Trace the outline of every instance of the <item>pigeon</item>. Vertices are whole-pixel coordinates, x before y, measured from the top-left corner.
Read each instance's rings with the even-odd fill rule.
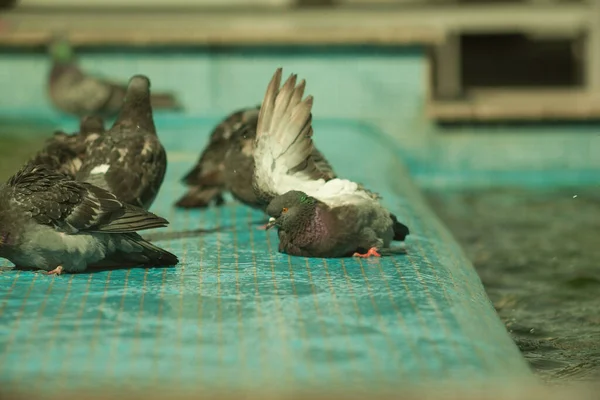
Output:
[[[243,141],[243,136],[239,133],[247,126],[257,126],[259,106],[237,110],[229,115],[216,126],[210,136],[208,143],[194,167],[183,177],[182,182],[190,188],[185,195],[176,202],[176,206],[182,208],[205,208],[213,202],[218,206],[224,203],[222,194],[227,188],[225,177],[225,163],[233,143]],[[253,162],[251,155],[248,159]],[[253,144],[253,138],[249,141]],[[251,179],[252,173],[248,177]]]
[[[145,210],[125,204],[113,194],[89,183],[77,181],[68,176],[49,169],[42,165],[26,164],[0,188],[0,256],[7,259],[21,269],[41,269],[50,274],[60,274],[64,272],[82,272],[89,268],[105,267],[172,266],[178,263],[177,257],[143,239],[136,231],[167,226],[168,221]]]
[[[222,195],[224,191],[229,191],[235,199],[253,208],[264,212],[268,204],[257,198],[252,183],[254,172],[254,146],[260,106],[257,106],[236,111],[224,119],[213,131],[210,137],[209,142],[193,169],[184,176],[183,181],[189,188],[182,198],[176,202],[176,206],[182,208],[203,208],[209,206],[212,201],[218,206],[224,203]],[[310,155],[319,169],[318,178],[329,180],[336,177],[331,166],[322,154],[314,147]]]
[[[47,140],[43,148],[32,157],[29,162],[34,165],[44,165],[50,169],[74,177],[81,167],[86,150],[90,143],[94,141],[97,137],[105,132],[104,123],[101,117],[93,116],[85,116],[80,121],[80,125],[79,132],[70,135],[62,131],[58,131],[54,133],[53,137]]]
[[[253,183],[258,197],[268,203],[266,211],[270,217],[267,229],[278,227],[279,251],[290,255],[310,257],[331,258],[353,256],[366,257],[381,257],[380,251],[389,249],[392,241],[404,241],[409,232],[408,227],[398,221],[397,217],[379,203],[379,196],[352,181],[338,178],[327,181],[319,178],[321,172],[310,156],[313,150],[311,115],[313,97],[309,96],[304,99],[305,80],[296,85],[297,76],[293,73],[280,89],[282,69],[278,68],[270,81],[259,113],[254,155],[255,166]]]
[[[166,172],[167,162],[166,152],[157,135],[150,102],[150,80],[144,75],[135,75],[130,79],[125,100],[122,109],[112,127],[105,133],[96,137],[87,148],[81,167],[75,176],[77,180],[88,182],[111,192],[124,202],[148,210],[155,199],[162,184]]]
[[[127,87],[122,84],[102,79],[85,74],[77,65],[74,53],[68,41],[62,37],[56,37],[49,46],[49,50],[52,60],[52,66],[49,78],[49,94],[52,104],[61,111],[80,117],[86,115],[96,115],[111,118],[117,115],[122,106]],[[181,108],[174,96],[168,93],[161,93],[152,95],[151,103],[155,109],[172,109],[177,110]]]

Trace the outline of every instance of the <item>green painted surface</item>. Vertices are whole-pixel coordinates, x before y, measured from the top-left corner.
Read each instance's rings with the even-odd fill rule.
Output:
[[[452,379],[470,386],[491,380],[531,378],[529,369],[495,313],[473,268],[443,226],[435,219],[402,168],[396,150],[381,134],[349,121],[342,125],[315,121],[319,145],[341,175],[363,182],[383,195],[385,204],[412,228],[406,254],[369,261],[350,259],[327,260],[290,257],[276,252],[277,234],[254,229],[265,217],[233,202],[217,210],[185,212],[175,210],[171,204],[184,190],[178,180],[194,161],[214,121],[193,120],[172,128],[158,118],[157,124],[169,153],[170,163],[166,180],[153,210],[171,221],[170,228],[147,235],[181,257],[181,266],[167,269],[134,269],[51,277],[30,272],[5,272],[0,275],[0,377],[46,391],[88,385],[146,385],[153,382],[187,388],[203,385],[232,388],[292,388],[354,386],[373,391],[385,385],[424,384]],[[364,157],[370,163],[356,163]]]

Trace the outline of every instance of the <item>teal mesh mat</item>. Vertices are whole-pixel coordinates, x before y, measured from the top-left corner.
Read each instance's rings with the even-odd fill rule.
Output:
[[[316,121],[316,141],[340,174],[363,183],[382,194],[385,202],[411,230],[406,254],[374,260],[297,258],[278,253],[276,233],[256,230],[264,216],[230,200],[224,207],[202,211],[178,211],[171,206],[184,189],[178,180],[195,161],[214,121],[165,122],[159,118],[156,125],[169,152],[169,172],[153,211],[171,220],[171,227],[144,234],[181,257],[177,268],[120,270],[51,277],[29,272],[0,272],[0,380],[46,391],[82,386],[159,384],[187,388],[203,385],[243,388],[331,386],[341,382],[372,388],[388,383],[459,380],[469,385],[478,380],[529,377],[530,372],[487,299],[479,279],[455,241],[428,209],[397,158],[396,145],[370,127],[349,121]]]

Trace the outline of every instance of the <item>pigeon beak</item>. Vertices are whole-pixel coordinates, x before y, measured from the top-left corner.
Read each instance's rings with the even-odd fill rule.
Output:
[[[276,218],[272,217],[270,217],[265,229],[267,230],[275,226],[276,222]]]

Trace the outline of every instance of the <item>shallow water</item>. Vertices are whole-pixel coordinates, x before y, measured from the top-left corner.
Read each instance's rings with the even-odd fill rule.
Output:
[[[600,188],[574,188],[558,190],[530,190],[513,188],[475,191],[427,192],[430,203],[458,240],[475,266],[495,307],[513,338],[532,367],[547,382],[559,382],[569,380],[598,380],[600,374]]]

